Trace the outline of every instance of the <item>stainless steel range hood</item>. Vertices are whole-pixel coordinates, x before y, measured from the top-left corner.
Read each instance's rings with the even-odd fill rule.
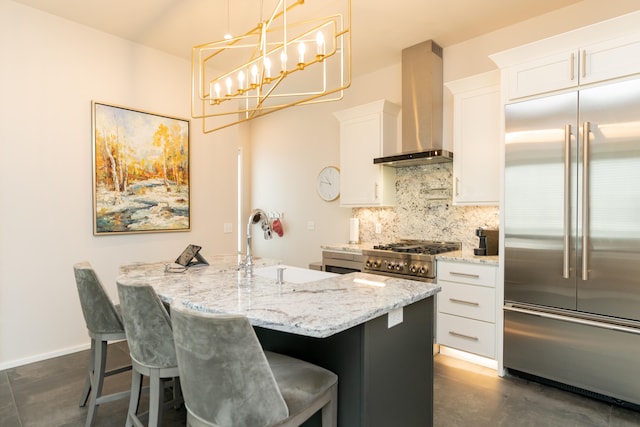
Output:
[[[398,167],[419,165],[452,161],[453,153],[442,149],[443,109],[443,69],[442,48],[431,40],[429,40],[402,50],[402,148],[400,153],[373,159],[374,164],[382,164],[388,166]]]

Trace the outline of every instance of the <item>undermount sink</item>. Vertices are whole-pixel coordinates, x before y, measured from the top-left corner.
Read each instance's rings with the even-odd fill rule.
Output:
[[[273,265],[275,266],[258,267],[253,270],[253,275],[270,279],[277,280],[277,272],[279,268],[283,268],[283,281],[286,283],[294,283],[298,284],[315,281],[338,276],[338,274],[286,265]]]

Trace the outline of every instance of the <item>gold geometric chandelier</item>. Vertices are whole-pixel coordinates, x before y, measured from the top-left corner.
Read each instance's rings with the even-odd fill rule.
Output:
[[[279,0],[272,14],[247,33],[239,36],[196,46],[192,48],[192,79],[191,114],[193,118],[202,119],[202,132],[207,133],[224,128],[292,106],[331,101],[342,99],[344,90],[351,85],[351,0],[340,0],[342,10],[320,18],[310,18],[304,15],[303,0]],[[320,9],[336,3],[316,0]]]

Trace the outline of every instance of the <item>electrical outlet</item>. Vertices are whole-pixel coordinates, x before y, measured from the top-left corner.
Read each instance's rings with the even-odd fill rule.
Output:
[[[381,234],[382,232],[382,225],[379,223],[375,223],[375,234]]]
[[[232,233],[232,223],[224,223],[223,227],[223,231],[225,234]]]
[[[315,230],[315,225],[314,221],[308,221],[307,224],[307,229],[311,231]]]

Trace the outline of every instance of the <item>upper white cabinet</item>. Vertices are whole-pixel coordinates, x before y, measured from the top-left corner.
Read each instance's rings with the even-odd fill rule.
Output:
[[[628,76],[640,73],[640,12],[626,15],[526,45],[495,54],[490,56],[503,70],[503,87],[505,91],[505,100],[509,101]]]
[[[499,198],[500,149],[502,124],[501,110],[502,106],[500,90],[500,74],[498,70],[446,83],[446,87],[452,92],[454,109],[453,122],[453,134],[454,158],[453,162],[454,182],[453,205],[498,205]]]
[[[374,158],[397,153],[397,116],[401,107],[386,100],[381,100],[333,113],[340,120],[340,160],[341,186],[340,205],[346,207],[385,206],[391,206],[395,204],[395,169],[373,164]]]

